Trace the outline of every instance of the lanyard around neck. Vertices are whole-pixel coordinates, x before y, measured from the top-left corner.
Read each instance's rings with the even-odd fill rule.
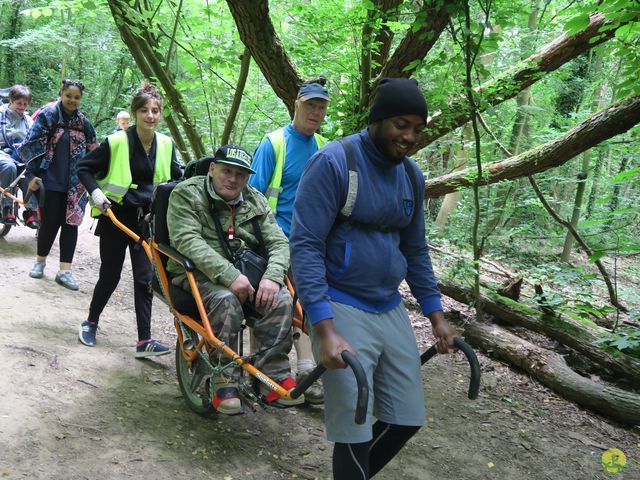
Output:
[[[228,239],[233,241],[235,232],[234,223],[234,218],[235,206],[231,205],[230,208],[230,216],[228,232]]]

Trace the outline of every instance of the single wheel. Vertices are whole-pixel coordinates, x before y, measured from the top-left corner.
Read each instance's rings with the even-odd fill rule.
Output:
[[[0,238],[1,238],[8,234],[12,227],[12,225],[0,224]]]
[[[179,386],[185,401],[190,409],[196,413],[203,416],[208,416],[214,411],[209,390],[209,381],[211,374],[211,369],[202,358],[198,355],[189,367],[188,361],[183,353],[179,340],[176,341],[175,358],[176,368]],[[186,338],[187,344],[194,345],[189,352],[195,353],[197,348],[198,338],[197,334],[185,328],[190,331],[186,334],[191,336],[190,340]],[[207,355],[205,351],[201,350],[202,355]]]

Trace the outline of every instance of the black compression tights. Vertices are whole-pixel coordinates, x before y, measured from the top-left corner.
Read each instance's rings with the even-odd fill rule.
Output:
[[[373,436],[372,441],[361,443],[335,443],[333,457],[333,480],[368,480],[376,474],[394,457],[411,437],[418,431],[420,427],[394,425],[379,421],[372,426]]]

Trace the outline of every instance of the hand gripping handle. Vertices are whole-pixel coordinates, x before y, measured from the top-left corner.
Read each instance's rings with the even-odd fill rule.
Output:
[[[454,338],[454,346],[462,351],[465,355],[469,363],[471,371],[471,375],[468,393],[468,399],[475,399],[478,397],[480,385],[480,366],[476,355],[471,346],[458,337]],[[421,355],[421,364],[425,363],[437,353],[436,346],[433,345]]]
[[[362,424],[365,422],[367,413],[369,392],[368,383],[363,367],[355,356],[346,350],[341,353],[342,358],[349,366],[352,370],[356,378],[358,395],[356,404],[355,419],[355,424]],[[292,390],[290,394],[292,398],[297,398],[319,378],[326,370],[325,366],[318,365],[305,379]]]
[[[43,208],[45,201],[45,189],[42,180],[37,180],[36,182],[39,186],[39,190],[36,191],[39,192],[38,201],[39,208]],[[24,204],[26,205],[30,198],[35,192],[29,189],[24,198]]]

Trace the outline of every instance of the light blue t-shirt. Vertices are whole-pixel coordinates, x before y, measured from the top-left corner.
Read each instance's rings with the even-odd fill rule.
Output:
[[[306,164],[309,159],[318,149],[314,135],[308,136],[296,131],[290,123],[284,128],[285,154],[285,161],[281,184],[281,192],[278,198],[276,220],[287,237],[290,235],[293,207],[298,185]],[[249,178],[249,184],[264,194],[268,187],[275,169],[275,154],[269,138],[265,138],[258,146],[254,153],[252,168],[257,172]]]

